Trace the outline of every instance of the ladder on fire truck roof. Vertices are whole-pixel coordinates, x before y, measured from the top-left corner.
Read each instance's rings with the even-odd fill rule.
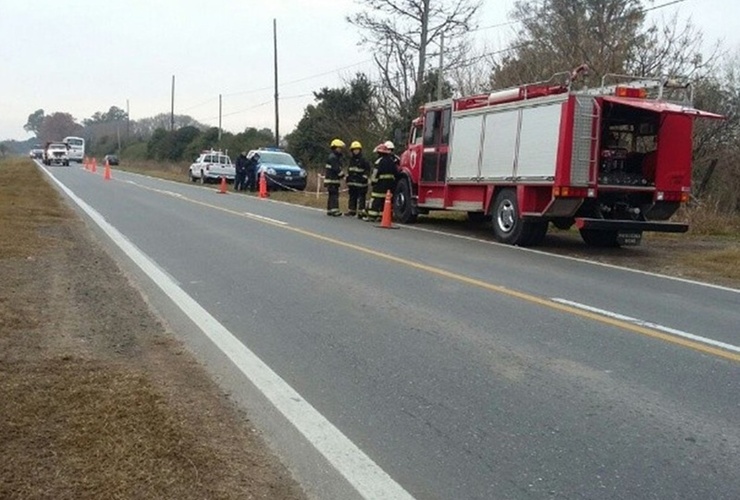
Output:
[[[625,97],[639,97],[666,100],[683,104],[691,104],[693,100],[693,86],[687,79],[663,77],[646,77],[618,74],[607,74],[603,76],[599,87],[572,91],[573,84],[581,74],[585,73],[588,69],[587,65],[582,65],[569,72],[562,72],[554,74],[550,79],[534,82],[481,94],[454,99],[454,107],[456,111],[480,108],[492,105],[496,105],[571,92],[581,95],[615,95],[620,91],[624,92]],[[665,90],[683,90],[685,95],[682,99],[666,98]],[[446,100],[428,104],[427,107],[446,104],[450,101]],[[645,89],[644,93],[636,94],[632,89]],[[607,85],[610,79],[616,83]]]

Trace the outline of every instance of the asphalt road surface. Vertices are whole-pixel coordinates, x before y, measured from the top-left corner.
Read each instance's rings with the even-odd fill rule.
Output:
[[[77,167],[46,169],[144,253],[210,315],[294,389],[305,400],[405,492],[418,499],[679,499],[738,499],[740,490],[740,292],[629,271],[411,228],[383,230],[353,218],[327,218],[321,211],[150,178],[115,170],[112,182]],[[296,464],[299,478],[318,499],[339,495],[328,484],[331,466],[317,467],[318,479]],[[297,451],[283,443],[282,456],[292,465],[311,457],[311,439]],[[266,429],[278,443],[289,424]],[[369,488],[363,496],[397,496]]]

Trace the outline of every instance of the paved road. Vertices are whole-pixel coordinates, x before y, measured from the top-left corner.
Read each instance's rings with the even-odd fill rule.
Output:
[[[77,168],[51,168],[50,172],[167,272],[194,299],[269,366],[411,495],[420,499],[637,498],[740,499],[740,292],[694,284],[402,227],[398,230],[381,230],[356,220],[327,218],[319,211],[236,195],[219,196],[212,190],[115,171],[112,182]]]

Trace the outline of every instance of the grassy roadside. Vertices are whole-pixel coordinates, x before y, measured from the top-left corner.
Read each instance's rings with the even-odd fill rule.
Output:
[[[0,161],[0,304],[0,499],[43,498],[76,499],[120,498],[141,499],[259,498],[300,499],[305,497],[283,466],[272,456],[247,419],[236,410],[186,350],[163,327],[112,260],[91,237],[83,222],[68,208],[28,159]]]

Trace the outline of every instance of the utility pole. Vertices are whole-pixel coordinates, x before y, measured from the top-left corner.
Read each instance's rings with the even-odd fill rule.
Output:
[[[175,83],[175,75],[173,75],[172,78],[171,102],[171,109],[170,126],[170,130],[173,131],[174,129],[174,115]]]
[[[437,85],[437,100],[441,100],[442,98],[443,75],[444,49],[444,33],[441,33],[440,40],[440,48],[439,63]]]
[[[274,17],[273,22],[274,56],[274,96],[275,118],[275,143],[276,147],[280,147],[279,124],[279,116],[278,93],[278,66],[277,43],[277,37],[276,20]]]
[[[128,144],[130,140],[130,118],[129,103],[129,99],[127,99],[126,102],[126,114],[127,118],[126,125],[126,143]]]
[[[223,95],[219,94],[219,124],[218,139],[219,145],[221,140],[222,134],[222,96]]]

